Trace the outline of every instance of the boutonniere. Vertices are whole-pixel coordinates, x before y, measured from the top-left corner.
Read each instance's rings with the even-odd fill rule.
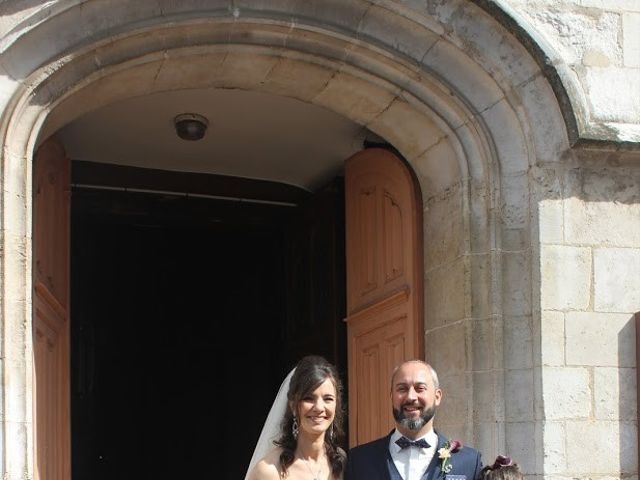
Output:
[[[448,473],[452,470],[452,465],[450,462],[451,455],[459,450],[462,446],[461,442],[457,440],[450,440],[445,443],[443,447],[438,450],[439,459],[441,460],[441,471],[444,473]]]

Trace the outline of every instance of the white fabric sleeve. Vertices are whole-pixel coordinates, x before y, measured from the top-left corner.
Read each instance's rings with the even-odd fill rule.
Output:
[[[249,473],[253,468],[274,446],[273,441],[277,439],[279,433],[280,425],[286,411],[287,405],[287,395],[291,378],[296,368],[293,368],[282,382],[278,392],[266,419],[255,448],[245,476],[245,480],[248,478]]]

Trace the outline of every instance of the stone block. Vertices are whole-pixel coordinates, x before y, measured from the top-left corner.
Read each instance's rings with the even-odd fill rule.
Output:
[[[523,316],[531,314],[531,256],[529,252],[506,252],[501,254],[502,270],[502,309],[504,315],[513,316]]]
[[[428,356],[436,360],[438,365],[446,365],[446,369],[441,369],[443,375],[459,375],[468,370],[467,349],[467,326],[465,321],[460,321],[432,330],[427,331],[425,349],[428,353]],[[438,370],[438,374],[442,373]]]
[[[404,101],[397,99],[372,122],[368,128],[385,138],[393,145],[403,145],[402,154],[413,163],[415,159],[441,140],[444,134],[432,120]]]
[[[329,108],[363,125],[367,125],[391,104],[395,97],[395,94],[375,84],[345,73],[341,72],[335,74],[321,92],[313,99],[313,103]]]
[[[566,340],[566,361],[568,365],[631,367],[635,367],[635,327],[633,319],[629,314],[595,313],[591,312],[567,312],[565,318]]]
[[[540,336],[539,340],[540,344],[541,364],[551,366],[561,366],[565,364],[565,321],[563,312],[549,311],[541,311],[541,317]]]
[[[481,115],[488,127],[494,134],[494,140],[500,164],[500,170],[503,175],[522,173],[528,172],[529,167],[527,147],[524,143],[524,134],[514,134],[518,130],[521,122],[512,108],[504,99],[481,113]],[[508,125],[512,128],[503,128]]]
[[[226,66],[228,72],[238,70],[239,77],[244,79],[247,74],[254,82],[263,80],[278,59],[276,56],[264,56],[242,54],[232,55],[225,51],[215,52],[208,51],[198,55],[179,55],[174,52],[168,53],[162,65],[158,70],[156,77],[155,84],[159,90],[173,90],[181,88],[187,82],[194,88],[205,88],[222,82],[218,79],[224,76],[226,59],[229,63]]]
[[[606,10],[611,11],[620,11],[618,12],[627,11],[640,12],[640,4],[635,0],[578,0],[578,5],[586,7]]]
[[[590,300],[592,267],[591,262],[591,252],[589,248],[545,245],[541,249],[541,309],[558,310],[585,309],[589,306]]]
[[[441,424],[446,423],[450,425],[456,425],[460,423],[466,423],[469,413],[471,394],[471,385],[469,381],[469,375],[463,373],[451,374],[440,368],[437,370],[439,375],[441,388],[443,389],[443,399],[438,410],[436,423]]]
[[[537,457],[537,453],[535,450],[535,422],[508,422],[505,427],[506,433],[506,445],[508,449],[508,454],[513,458],[517,460],[523,473],[527,474],[536,472],[536,468],[535,461]]]
[[[633,421],[637,420],[637,393],[636,370],[632,368],[594,367],[594,393],[595,415],[596,420],[614,420]]]
[[[470,240],[470,252],[474,254],[484,254],[489,252],[495,250],[496,240],[496,231],[493,218],[494,218],[491,195],[490,191],[491,187],[483,182],[484,181],[473,181],[462,185],[462,189],[467,192],[468,200],[465,204],[464,211],[470,212],[465,215],[468,220],[468,225]]]
[[[376,42],[382,42],[391,48],[419,62],[434,44],[440,39],[439,35],[426,28],[412,17],[392,14],[390,10],[381,6],[371,5],[358,23],[358,30],[365,37],[375,38]],[[391,17],[394,21],[389,21]]]
[[[302,2],[295,0],[234,0],[233,5],[236,9],[236,16],[241,17],[245,16],[250,17],[257,12],[261,15],[274,15],[278,16],[283,14],[293,22],[300,22],[304,20],[312,19],[325,24],[340,28],[352,29],[360,21],[369,5],[355,0],[327,0],[323,2]]]
[[[578,478],[595,475],[612,475],[616,477],[621,474],[635,473],[637,466],[637,429],[633,423],[621,423],[613,421],[566,421],[567,446],[589,445],[589,448],[567,448],[567,470]]]
[[[633,95],[629,89],[631,85],[640,85],[640,69],[628,69],[610,67],[605,69],[601,68],[587,68],[584,80],[591,102],[593,119],[609,122],[626,123],[634,124],[640,117],[640,95]],[[629,92],[629,95],[624,95],[620,92]]]
[[[635,249],[605,248],[596,248],[594,252],[594,310],[601,312],[627,312],[634,313],[640,310],[640,248]]]
[[[539,237],[541,243],[546,244],[559,244],[564,243],[564,214],[563,216],[564,206],[562,200],[544,200],[539,202],[537,206]]]
[[[531,212],[529,206],[529,176],[525,173],[513,175],[504,175],[501,179],[501,221],[504,228],[523,228],[529,225]],[[505,245],[501,245],[504,249],[508,249]]]
[[[473,372],[473,416],[474,422],[485,421],[489,419],[493,419],[497,421],[504,420],[505,404],[505,400],[502,392],[504,392],[504,379],[503,375],[496,371],[488,371],[484,372]]]
[[[304,101],[310,101],[314,98],[322,91],[336,71],[325,66],[310,63],[306,63],[293,59],[281,58],[270,71],[262,83],[262,90],[271,93],[282,95],[291,95],[291,91],[295,92],[295,97]],[[234,78],[241,78],[237,76]]]
[[[624,66],[634,68],[640,67],[640,13],[626,13],[622,15],[622,34],[623,50]]]
[[[434,268],[453,261],[462,255],[464,240],[464,228],[462,212],[462,197],[460,189],[452,190],[449,195],[431,201],[423,215],[424,231],[424,242],[425,246],[424,259],[425,270],[428,272]]]
[[[530,121],[535,128],[530,129],[536,160],[543,163],[552,162],[558,162],[562,157],[562,153],[569,148],[568,140],[566,134],[566,128],[563,117],[547,78],[543,76],[536,76],[524,83],[517,89]]]
[[[517,370],[505,370],[504,374],[505,378],[505,418],[507,422],[520,422],[533,421],[534,417],[533,402],[534,396],[533,373],[531,369],[519,369]]]
[[[502,347],[503,349],[503,335],[502,320],[498,318],[493,317],[486,319],[475,319],[470,322],[469,341],[472,348],[472,363],[473,369],[477,371],[492,370],[502,368],[503,358]]]
[[[527,369],[533,367],[533,343],[532,324],[530,316],[504,317],[504,366],[508,369]]]
[[[621,199],[617,202],[614,194],[606,200],[587,202],[577,197],[568,198],[564,203],[565,207],[564,213],[566,242],[571,244],[592,245],[602,245],[624,247],[640,247],[640,204],[628,203]],[[611,179],[603,179],[603,183],[611,183]],[[640,188],[638,183],[634,188]]]
[[[543,463],[545,473],[564,473],[566,470],[566,447],[565,443],[566,435],[564,426],[564,422],[557,422],[547,421],[542,423],[543,435]]]
[[[494,254],[478,254],[469,256],[469,263],[472,287],[470,292],[471,310],[466,316],[472,319],[485,319],[495,314],[494,309],[495,301],[492,297],[497,294],[495,285],[496,281],[493,274]]]
[[[505,440],[504,427],[504,421],[497,422],[479,421],[474,425],[473,446],[481,451],[482,455],[482,460],[485,465],[491,462],[499,454],[504,454],[508,451],[504,445]]]
[[[508,82],[511,85],[519,85],[539,74],[539,68],[530,58],[524,47],[520,43],[512,41],[511,35],[506,29],[496,28],[494,19],[487,13],[471,3],[450,0],[432,8],[437,12],[439,18],[449,26],[457,35],[457,45],[465,51],[474,53],[475,61],[483,67],[501,86]]]
[[[443,193],[457,184],[461,182],[462,174],[456,152],[452,146],[448,137],[444,136],[439,138],[438,142],[430,147],[427,151],[415,158],[412,163],[415,166],[418,173],[424,180],[425,189],[423,192],[423,196],[429,197]]]
[[[464,50],[448,42],[440,41],[433,46],[422,60],[422,64],[429,70],[437,72],[443,78],[448,78],[454,87],[466,100],[468,104],[472,106],[474,112],[482,112],[503,98],[504,94],[493,78],[486,73]]]
[[[591,396],[591,380],[588,369],[584,368],[552,367],[545,367],[542,376],[543,399],[546,419],[551,420],[588,418],[592,415]]]
[[[425,315],[429,322],[429,328],[433,328],[465,319],[465,306],[468,300],[465,286],[467,282],[465,262],[464,258],[459,258],[453,262],[430,271],[425,278]]]

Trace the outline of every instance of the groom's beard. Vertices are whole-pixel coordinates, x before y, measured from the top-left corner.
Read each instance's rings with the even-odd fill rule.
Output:
[[[426,424],[434,417],[436,410],[435,404],[431,404],[433,405],[423,410],[422,414],[417,418],[405,418],[402,412],[402,407],[399,409],[392,408],[393,414],[394,419],[401,425],[406,428],[410,430],[418,430]]]

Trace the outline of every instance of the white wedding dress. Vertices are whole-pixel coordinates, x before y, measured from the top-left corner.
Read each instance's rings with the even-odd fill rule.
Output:
[[[257,442],[244,479],[247,480],[249,473],[258,461],[266,455],[274,446],[273,442],[278,436],[281,421],[286,411],[287,405],[287,395],[291,378],[296,368],[293,368],[282,382],[278,392],[263,426],[261,433]]]

